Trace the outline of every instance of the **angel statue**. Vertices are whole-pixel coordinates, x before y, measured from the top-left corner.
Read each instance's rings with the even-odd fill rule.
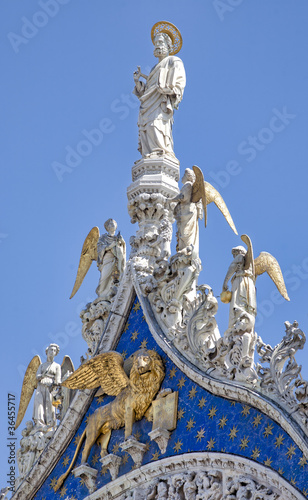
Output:
[[[139,67],[133,75],[135,84],[134,93],[140,101],[140,108],[138,121],[139,133],[139,145],[138,149],[143,157],[149,157],[158,155],[175,157],[173,150],[172,128],[174,111],[181,102],[186,82],[185,70],[182,60],[174,55],[180,51],[182,44],[182,37],[178,29],[171,23],[163,21],[155,24],[152,29],[151,36],[154,47],[154,56],[158,58],[158,62],[152,69],[148,76],[142,74]],[[146,83],[139,79],[145,79]]]
[[[104,226],[107,232],[100,236],[99,227],[93,227],[87,236],[83,245],[78,268],[76,280],[70,298],[74,296],[80,287],[90,267],[93,260],[97,261],[97,266],[100,272],[100,278],[98,286],[96,290],[97,295],[103,300],[110,301],[112,297],[116,294],[116,287],[125,268],[126,262],[126,246],[124,240],[119,231],[116,235],[117,225],[116,221],[110,218],[105,222]]]
[[[198,220],[204,216],[205,228],[207,224],[207,205],[213,202],[224,216],[234,233],[238,234],[232,218],[226,205],[222,197],[216,189],[210,184],[204,180],[202,170],[198,167],[193,165],[193,170],[187,168],[184,173],[182,180],[183,185],[179,194],[170,201],[177,202],[174,213],[177,223],[177,245],[176,250],[178,252],[193,244],[195,256],[199,257],[199,237]]]
[[[232,249],[233,261],[230,265],[223,283],[223,290],[221,296],[221,300],[226,303],[230,303],[229,324],[229,328],[233,327],[239,318],[239,314],[244,311],[255,318],[257,312],[255,283],[257,276],[267,272],[271,279],[272,279],[281,295],[288,301],[290,300],[288,296],[281,269],[276,259],[269,252],[261,252],[258,257],[254,260],[252,244],[250,238],[246,235],[242,235],[241,239],[248,247],[247,251],[243,246],[238,246]],[[228,289],[228,282],[231,279],[232,286],[231,293]]]
[[[69,356],[65,356],[61,366],[53,360],[59,352],[59,345],[51,343],[46,349],[47,361],[42,363],[39,355],[34,356],[27,368],[23,382],[19,407],[15,428],[16,430],[22,421],[30,401],[35,390],[33,414],[34,430],[40,430],[44,432],[53,432],[56,428],[56,406],[61,402],[55,400],[59,390],[61,381],[67,377],[68,372],[74,372],[74,367],[72,361]]]

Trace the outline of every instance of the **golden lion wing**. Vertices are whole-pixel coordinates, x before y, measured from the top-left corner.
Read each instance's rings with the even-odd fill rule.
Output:
[[[74,296],[80,287],[90,267],[93,260],[97,260],[97,245],[99,237],[100,236],[98,227],[93,227],[87,236],[84,242],[81,253],[77,274],[73,289],[71,294],[70,299]]]
[[[37,386],[37,382],[36,375],[38,369],[41,364],[41,360],[38,354],[37,356],[36,354],[30,362],[25,373],[23,381],[19,406],[16,422],[15,429],[17,429],[22,421],[30,401],[32,397],[33,393]]]
[[[125,373],[123,367],[124,359],[118,352],[110,351],[96,356],[83,364],[69,377],[61,384],[64,386],[71,389],[93,389],[99,387],[108,395],[117,396],[129,383],[129,379]]]
[[[255,273],[256,277],[266,272],[267,272],[271,279],[272,279],[281,295],[288,301],[290,300],[287,292],[284,280],[281,269],[277,260],[270,253],[266,252],[261,252],[259,256],[254,260],[255,268]]]
[[[201,198],[203,207],[204,212],[204,216],[205,228],[207,224],[207,203],[205,187],[204,178],[203,174],[200,168],[194,165],[193,168],[192,166],[195,176],[195,181],[192,187],[192,194],[191,201],[195,203],[198,203]]]
[[[212,202],[214,202],[217,207],[221,212],[225,218],[229,225],[236,235],[238,234],[234,223],[226,204],[223,199],[219,192],[209,183],[205,181],[204,180],[204,185],[206,197],[206,201],[207,205],[211,203]]]

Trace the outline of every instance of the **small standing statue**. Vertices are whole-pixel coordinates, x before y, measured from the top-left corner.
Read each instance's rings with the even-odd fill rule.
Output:
[[[93,260],[97,261],[97,266],[100,272],[100,278],[96,293],[100,299],[110,301],[116,292],[116,287],[125,268],[126,262],[126,246],[124,240],[119,231],[116,235],[117,225],[116,221],[112,219],[108,219],[104,225],[107,233],[100,236],[98,227],[92,228],[85,240],[82,249],[76,280],[70,298],[74,296],[80,287],[90,267]]]
[[[182,60],[174,55],[180,51],[182,44],[182,38],[178,29],[171,23],[163,21],[155,24],[152,29],[151,34],[152,41],[155,47],[154,55],[159,61],[153,68],[148,76],[142,74],[139,66],[134,75],[135,87],[133,93],[140,99],[140,108],[138,121],[139,133],[139,145],[138,149],[143,157],[159,156],[169,156],[174,159],[172,129],[174,108],[176,110],[182,99],[186,81],[185,70]],[[145,79],[146,83],[140,81],[140,77]]]
[[[204,181],[203,174],[199,167],[193,165],[193,170],[187,168],[184,173],[182,180],[183,185],[179,195],[170,201],[178,202],[174,213],[177,223],[177,250],[178,252],[193,244],[195,256],[199,256],[199,240],[198,219],[201,219],[204,213],[205,227],[207,224],[207,205],[213,202],[222,213],[233,231],[237,233],[234,223],[227,207],[223,199],[217,190],[210,184]]]
[[[240,313],[244,311],[255,318],[257,312],[255,283],[257,276],[267,272],[275,284],[278,290],[285,299],[289,301],[289,299],[283,277],[280,267],[276,259],[270,254],[262,251],[258,257],[254,260],[252,244],[250,238],[246,235],[242,235],[241,239],[247,244],[248,250],[241,246],[236,247],[232,249],[232,254],[234,258],[227,272],[223,285],[223,290],[221,296],[221,300],[226,303],[230,302],[229,324],[229,328],[233,327],[239,318]],[[232,288],[231,292],[228,291],[228,282],[231,278]]]
[[[62,418],[70,403],[72,391],[65,389],[65,394],[60,387],[61,381],[65,380],[68,376],[74,372],[74,367],[72,361],[69,356],[65,356],[61,366],[53,360],[59,352],[59,346],[56,344],[50,344],[46,349],[47,361],[42,363],[39,355],[34,356],[28,366],[24,377],[15,428],[17,430],[23,419],[33,394],[35,390],[33,413],[33,421],[26,422],[26,427],[22,432],[22,438],[20,442],[21,447],[17,452],[17,459],[19,470],[18,484],[22,481],[40,455],[56,429],[57,419]],[[56,408],[61,404],[61,414],[56,415]]]
[[[223,283],[223,290],[221,294],[221,300],[225,303],[230,303],[229,324],[219,347],[220,357],[220,362],[223,362],[226,372],[223,374],[232,379],[255,384],[258,378],[254,362],[254,354],[257,341],[257,334],[255,330],[255,319],[257,311],[255,282],[258,275],[262,274],[266,271],[274,282],[282,296],[287,300],[289,299],[280,267],[276,259],[270,253],[263,252],[254,260],[251,239],[246,235],[242,235],[241,238],[247,246],[247,251],[242,245],[232,249],[233,261],[230,265]],[[228,282],[231,278],[232,291],[228,291]]]
[[[46,349],[47,361],[42,363],[39,355],[34,356],[28,366],[24,377],[18,413],[15,428],[17,429],[23,419],[28,406],[33,394],[36,388],[34,400],[33,419],[35,429],[39,429],[45,432],[54,431],[56,428],[56,408],[53,403],[60,387],[61,380],[65,378],[68,372],[74,372],[74,367],[72,361],[69,356],[65,356],[61,366],[53,360],[60,351],[58,344],[50,344]]]

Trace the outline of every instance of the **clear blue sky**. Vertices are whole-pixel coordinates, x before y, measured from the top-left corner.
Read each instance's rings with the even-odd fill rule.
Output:
[[[277,344],[284,334],[284,321],[297,319],[302,329],[308,333],[307,156],[308,73],[307,64],[307,0],[220,0],[158,0],[154,2],[83,0],[2,0],[0,21],[2,74],[1,79],[1,220],[0,231],[2,306],[1,411],[1,487],[6,484],[7,464],[7,392],[15,394],[18,405],[24,369],[36,352],[42,356],[46,345],[53,340],[61,346],[58,362],[68,353],[77,367],[87,347],[81,336],[79,313],[84,303],[94,299],[99,275],[94,265],[76,296],[69,301],[84,238],[95,224],[101,227],[108,217],[114,217],[127,243],[137,227],[131,225],[127,210],[126,188],[131,183],[131,167],[138,158],[137,131],[138,101],[132,94],[133,83],[132,74],[138,64],[145,74],[155,63],[150,35],[152,25],[159,20],[169,20],[179,27],[183,37],[182,57],[187,73],[187,83],[183,100],[175,117],[174,136],[175,152],[181,163],[181,171],[196,164],[203,170],[205,178],[219,189],[227,204],[240,234],[247,233],[252,239],[256,256],[265,249],[277,258],[286,277],[291,302],[275,303],[274,286],[269,277],[261,276],[257,280],[259,312],[257,331],[266,343]],[[241,244],[216,208],[211,206],[208,211],[208,228],[200,227],[203,269],[199,282],[211,285],[218,296],[230,261],[232,247]],[[68,168],[65,159],[69,151],[82,150],[87,133],[101,124],[104,130],[100,142]],[[217,316],[221,333],[227,328],[228,306],[221,304]],[[303,365],[303,375],[308,379],[307,348],[296,357]],[[56,175],[55,162],[61,163],[66,169]],[[20,440],[22,424],[16,435]]]

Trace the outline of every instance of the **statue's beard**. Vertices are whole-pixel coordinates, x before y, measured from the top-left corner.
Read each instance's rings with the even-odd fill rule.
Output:
[[[168,50],[165,48],[155,48],[154,51],[154,55],[155,57],[162,56],[167,56],[168,54]]]

